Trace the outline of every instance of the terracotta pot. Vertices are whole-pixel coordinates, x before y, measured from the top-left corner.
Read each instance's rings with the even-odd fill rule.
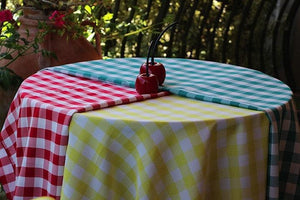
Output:
[[[66,35],[60,36],[54,33],[49,33],[45,38],[44,42],[40,44],[40,48],[45,49],[52,52],[56,55],[57,59],[48,56],[44,56],[39,53],[30,53],[34,51],[32,49],[27,52],[31,54],[22,56],[8,66],[8,68],[12,69],[15,73],[25,79],[39,70],[47,67],[60,65],[69,63],[92,60],[102,59],[99,34],[96,40],[97,43],[95,47],[84,38],[80,38],[74,39]],[[48,23],[48,17],[44,15],[42,11],[26,8],[25,7],[23,16],[19,17],[21,24],[18,31],[22,37],[27,38],[28,41],[33,41],[37,34],[39,30],[37,27],[39,21],[43,21]],[[2,60],[0,62],[0,66],[8,61]]]
[[[33,53],[33,49],[28,50],[27,55],[22,56],[8,66],[8,68],[12,69],[16,74],[24,79],[35,73],[42,68],[59,65],[70,63],[91,60],[100,59],[102,58],[101,54],[100,39],[98,34],[96,39],[97,47],[95,47],[91,44],[84,38],[72,39],[67,39],[67,35],[62,36],[52,33],[47,35],[46,36],[44,42],[39,46],[42,48],[53,52],[57,57],[57,59],[49,57],[42,56],[41,53]],[[48,17],[44,15],[42,11],[26,8],[25,7],[23,16],[19,18],[21,24],[18,30],[19,34],[23,37],[30,41],[34,39],[39,30],[37,27],[39,21],[43,21],[47,22]],[[0,126],[1,126],[6,116],[8,109],[13,98],[18,88],[11,88],[8,90],[3,90],[0,86]],[[0,60],[0,66],[2,66],[8,62],[7,60]]]
[[[96,48],[89,42],[83,37],[74,39],[70,36],[66,35],[60,36],[55,33],[46,34],[45,41],[41,46],[42,48],[55,53],[56,58],[49,56],[47,57],[39,55],[39,61],[38,59],[40,68],[51,66],[55,66],[65,64],[71,63],[91,60],[102,59],[101,53],[101,49]]]

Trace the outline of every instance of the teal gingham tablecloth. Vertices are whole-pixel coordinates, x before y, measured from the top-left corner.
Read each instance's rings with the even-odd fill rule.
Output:
[[[163,63],[167,72],[165,83],[160,89],[169,91],[174,94],[190,98],[211,102],[240,107],[250,109],[264,111],[267,115],[270,121],[269,146],[268,164],[267,199],[283,199],[300,198],[300,133],[290,88],[280,81],[255,70],[232,65],[206,61],[188,59],[172,58],[157,58],[155,61]],[[49,68],[47,69],[61,73],[119,84],[130,87],[135,87],[135,81],[141,65],[147,59],[143,58],[120,58],[116,59],[99,60],[70,64]]]

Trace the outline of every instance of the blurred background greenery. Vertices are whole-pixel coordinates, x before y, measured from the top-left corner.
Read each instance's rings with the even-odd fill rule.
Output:
[[[170,57],[180,57],[209,60],[243,66],[259,70],[286,82],[294,90],[300,90],[300,85],[295,82],[297,78],[290,67],[291,57],[290,40],[300,1],[292,0],[288,1],[284,0],[171,0],[160,1],[156,0],[139,1],[135,0],[93,0],[83,2],[100,3],[104,5],[93,11],[102,22],[100,29],[102,38],[101,43],[104,58],[145,56],[150,41],[158,32],[174,21],[180,22],[177,28],[167,32],[160,41],[157,56]],[[6,8],[14,8],[22,4],[22,0],[1,0],[6,3]]]

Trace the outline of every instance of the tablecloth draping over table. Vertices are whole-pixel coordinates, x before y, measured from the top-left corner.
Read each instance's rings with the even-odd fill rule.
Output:
[[[271,123],[269,137],[269,143],[267,193],[267,198],[270,199],[300,197],[299,172],[300,174],[300,139],[299,126],[293,103],[291,90],[284,84],[278,80],[262,73],[258,71],[220,63],[186,59],[161,58],[155,60],[161,62],[165,65],[167,73],[167,77],[164,85],[161,89],[169,91],[175,94],[191,98],[256,110],[264,111],[267,115]],[[112,59],[95,61],[78,63],[61,66],[49,69],[55,71],[88,78],[110,82],[130,87],[134,87],[136,77],[140,66],[145,60],[144,58],[129,58],[127,59]]]
[[[264,199],[266,194],[268,135],[269,121],[263,112],[195,100],[172,95],[145,101],[88,112],[74,114],[69,128],[69,141],[67,149],[61,198],[66,199],[167,199],[180,199],[184,200],[193,199]]]
[[[133,102],[165,95],[169,94],[165,92],[149,95],[140,95],[136,93],[135,89],[90,80],[53,72],[45,70],[37,73],[25,80],[20,87],[13,101],[11,106],[0,136],[0,183],[2,184],[9,199],[29,199],[36,197],[49,195],[59,199],[61,190],[66,149],[68,141],[68,129],[71,118],[74,113],[103,108],[115,105]]]

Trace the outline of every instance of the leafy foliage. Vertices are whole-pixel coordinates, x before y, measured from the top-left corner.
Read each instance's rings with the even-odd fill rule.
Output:
[[[13,19],[12,14],[9,10],[5,10],[0,12],[0,21],[2,25],[1,27],[0,40],[0,60],[4,60],[7,62],[1,62],[2,66],[0,66],[0,87],[6,90],[12,87],[14,88],[20,84],[22,79],[18,76],[11,70],[7,67],[17,59],[22,56],[30,54],[35,53],[41,52],[46,55],[50,54],[44,50],[39,48],[39,43],[42,39],[41,35],[37,35],[33,41],[28,41],[27,37],[23,37],[17,32],[18,27],[18,23]]]
[[[23,79],[15,74],[13,71],[8,68],[1,67],[0,70],[0,86],[5,90],[13,89],[17,87],[22,83]]]
[[[278,68],[284,68],[284,63],[282,50],[284,42],[281,38],[290,26],[284,24],[291,24],[286,19],[287,14],[279,16],[282,8],[273,0],[266,0],[248,1],[236,0],[232,1],[224,0],[167,0],[163,1],[155,0],[142,1],[134,0],[91,0],[87,1],[73,0],[65,0],[63,4],[52,1],[57,4],[56,8],[62,9],[66,6],[70,7],[74,10],[73,21],[79,21],[88,20],[94,24],[81,29],[77,29],[79,33],[93,42],[95,42],[94,33],[100,33],[101,37],[101,45],[103,50],[104,58],[142,56],[146,56],[149,42],[156,37],[158,32],[171,23],[175,21],[179,22],[178,27],[167,32],[160,41],[157,53],[157,56],[171,57],[180,57],[209,60],[239,65],[256,69],[263,71],[273,76],[278,76]],[[36,2],[35,6],[41,6],[41,2],[51,1],[52,0],[39,0],[29,1],[24,0],[24,2]],[[286,1],[286,14],[295,0],[291,1]],[[7,0],[10,1],[20,1],[18,0]]]

